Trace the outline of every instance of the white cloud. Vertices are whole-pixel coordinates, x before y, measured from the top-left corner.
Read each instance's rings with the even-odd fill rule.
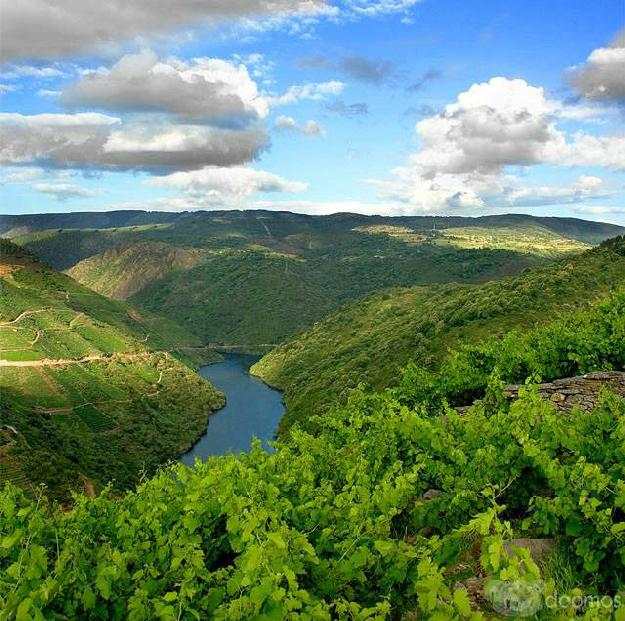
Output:
[[[559,132],[553,141],[545,145],[543,156],[544,161],[567,166],[599,166],[617,169],[625,169],[625,133],[616,135],[597,136],[580,132],[575,132],[569,140],[564,133]]]
[[[11,84],[4,84],[0,83],[0,95],[12,92],[18,89],[19,88],[15,85]]]
[[[18,113],[0,113],[0,127],[12,125],[18,125],[26,127],[87,127],[108,126],[117,125],[122,122],[119,118],[97,113],[60,114],[52,113],[45,113],[33,115],[25,115]]]
[[[159,62],[157,55],[150,49],[137,54],[130,54],[123,57],[109,69],[101,70],[85,76],[76,84],[68,88],[63,94],[61,101],[66,106],[86,106],[117,111],[140,111],[173,113],[185,117],[195,117],[214,124],[240,126],[265,117],[268,111],[268,104],[259,94],[256,83],[250,77],[245,65],[213,58],[199,58],[186,62],[174,58]]]
[[[349,10],[356,14],[371,16],[376,16],[382,14],[397,13],[401,13],[405,12],[420,2],[420,0],[348,0],[346,4]]]
[[[297,130],[297,122],[293,117],[285,115],[279,115],[275,120],[275,125],[276,129],[286,131]]]
[[[587,200],[605,198],[611,194],[603,190],[603,180],[599,177],[587,175],[581,175],[571,187],[540,186],[536,187],[509,187],[504,193],[503,199],[512,206],[533,206],[567,204],[577,204]]]
[[[189,172],[178,172],[165,176],[152,178],[145,182],[150,185],[178,189],[186,194],[182,197],[186,204],[194,204],[196,208],[200,208],[204,205],[218,204],[231,206],[244,204],[245,200],[257,193],[298,193],[308,190],[308,184],[297,181],[287,180],[276,174],[252,168],[235,166],[226,168],[222,167],[209,167]]]
[[[225,166],[242,164],[254,160],[267,144],[268,138],[264,130],[254,128],[240,131],[162,122],[122,125],[120,118],[96,113],[23,115],[12,113],[0,114],[0,164],[32,164],[57,168],[84,168],[149,170],[194,169],[209,165]]]
[[[70,199],[81,198],[89,198],[95,196],[99,193],[98,191],[90,190],[76,184],[62,183],[36,183],[31,187],[36,191],[45,194],[50,198],[56,201],[63,202]]]
[[[570,69],[570,81],[579,94],[586,98],[600,100],[625,100],[625,31],[614,41],[611,47],[598,48],[591,52],[584,64]]]
[[[460,94],[457,103],[448,105],[442,114],[427,118],[417,123],[417,131],[424,145],[422,150],[412,157],[412,163],[427,176],[442,173],[452,174],[474,172],[489,173],[498,172],[504,165],[531,163],[539,160],[541,151],[545,143],[552,139],[555,131],[550,116],[551,108],[546,100],[542,89],[531,86],[522,80],[513,80],[497,77],[487,83],[475,84],[467,91]]]
[[[621,207],[613,206],[580,205],[574,208],[575,211],[579,213],[590,214],[596,216],[616,214],[625,214],[625,208]]]
[[[0,185],[28,183],[40,178],[46,176],[46,172],[43,168],[23,166],[25,167],[10,167],[5,169],[0,176]]]
[[[26,77],[40,79],[47,79],[58,78],[66,76],[66,73],[56,66],[44,66],[18,65],[14,65],[4,69],[0,73],[0,78],[7,80],[14,80]]]
[[[325,135],[325,131],[321,125],[315,120],[309,120],[300,126],[292,116],[281,115],[276,118],[274,123],[277,130],[284,132],[294,132],[309,136],[316,137]]]
[[[520,79],[511,80],[498,76],[486,83],[475,84],[459,95],[456,102],[447,106],[442,113],[425,118],[415,126],[422,148],[410,158],[409,165],[394,169],[394,179],[364,181],[378,188],[383,198],[405,202],[422,212],[476,210],[499,205],[542,205],[579,202],[598,195],[598,185],[590,189],[591,177],[581,178],[573,187],[555,188],[520,188],[518,180],[503,174],[508,166],[526,166],[547,163],[566,166],[603,166],[617,169],[625,167],[625,135],[597,136],[580,132],[569,136],[557,126],[563,115],[570,119],[570,110],[560,103],[547,99],[542,88],[535,87]]]
[[[96,0],[32,0],[0,0],[0,41],[0,61],[28,58],[49,58],[80,53],[98,46],[109,46],[125,40],[145,35],[172,32],[183,27],[201,26],[225,19],[275,17],[305,18],[328,12],[324,0],[212,0],[208,2],[193,0],[177,0],[174,10],[169,0],[134,0],[130,2],[115,0],[104,1]]]
[[[288,200],[258,200],[253,203],[253,208],[277,211],[287,211],[317,215],[327,215],[339,213],[356,213],[368,215],[409,215],[413,212],[409,206],[399,203],[371,203],[354,200],[332,201]]]

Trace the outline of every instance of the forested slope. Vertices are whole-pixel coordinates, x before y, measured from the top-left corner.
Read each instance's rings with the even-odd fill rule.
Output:
[[[136,482],[142,470],[150,472],[188,447],[204,430],[208,413],[223,402],[220,394],[168,351],[195,351],[196,338],[166,319],[142,313],[101,296],[38,261],[22,249],[4,240],[0,241],[0,419],[0,481],[13,480],[28,488],[44,482],[53,497],[67,498],[69,490],[105,484],[114,479],[116,488],[125,488]]]
[[[12,238],[60,270],[65,270],[84,284],[110,297],[129,300],[135,307],[169,317],[197,335],[201,340],[261,351],[305,329],[344,304],[382,288],[455,282],[477,283],[520,273],[523,269],[574,253],[623,230],[617,226],[580,220],[513,215],[476,218],[381,217],[346,214],[311,216],[282,212],[234,211],[167,214],[112,212],[89,219],[88,214],[55,215],[45,230],[45,221],[35,216],[5,217],[0,224]]]
[[[82,498],[68,514],[49,509],[43,499],[33,501],[9,486],[0,501],[0,606],[8,618],[48,617],[115,619],[331,620],[435,619],[447,621],[489,619],[521,613],[528,618],[601,620],[620,619],[619,602],[625,583],[625,406],[623,400],[604,391],[592,411],[557,412],[551,402],[542,400],[530,383],[512,405],[502,394],[501,381],[537,371],[574,374],[625,365],[625,292],[620,291],[587,310],[574,312],[525,334],[509,334],[504,349],[496,350],[491,343],[477,343],[472,351],[451,354],[441,376],[411,367],[398,381],[402,388],[380,394],[356,392],[349,403],[319,420],[315,435],[297,429],[270,454],[258,446],[248,455],[216,457],[191,469],[181,465],[162,471],[123,497]],[[457,359],[484,356],[477,382],[482,399],[463,417],[441,401],[453,386],[475,383]]]
[[[345,307],[273,350],[253,367],[252,371],[269,383],[285,391],[286,414],[280,423],[283,431],[296,421],[304,425],[310,416],[324,412],[336,399],[344,398],[361,382],[379,388],[388,386],[396,376],[398,368],[413,360],[435,369],[448,347],[515,329],[524,329],[551,319],[564,312],[586,305],[594,299],[605,295],[618,285],[625,283],[625,238],[615,238],[599,247],[550,265],[534,268],[518,276],[476,286],[450,285],[391,290],[375,294]]]

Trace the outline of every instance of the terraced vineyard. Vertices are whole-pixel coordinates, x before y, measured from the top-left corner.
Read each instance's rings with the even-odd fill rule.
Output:
[[[115,488],[131,487],[141,472],[149,472],[184,451],[204,431],[207,415],[222,403],[222,396],[192,370],[166,350],[200,347],[195,338],[169,321],[111,301],[36,261],[30,254],[8,242],[1,241],[2,291],[0,306],[0,486],[8,479],[28,488],[44,482],[51,496],[65,499],[71,489],[81,489],[88,483],[97,487],[112,481]]]

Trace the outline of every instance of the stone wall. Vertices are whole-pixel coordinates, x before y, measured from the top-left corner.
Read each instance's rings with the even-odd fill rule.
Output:
[[[539,393],[542,397],[551,401],[557,410],[562,411],[570,410],[575,406],[579,406],[583,412],[592,410],[602,387],[607,386],[612,392],[625,398],[625,372],[613,371],[587,373],[583,376],[564,378],[545,383],[539,385]],[[510,401],[518,398],[519,385],[509,385],[503,390]],[[466,413],[470,406],[465,406],[456,408],[461,414]]]
[[[539,394],[553,403],[557,410],[564,411],[569,410],[577,405],[584,411],[589,411],[593,409],[600,391],[603,386],[607,387],[613,392],[625,398],[625,372],[610,371],[606,372],[594,372],[582,376],[559,379],[549,383],[539,385]],[[518,398],[519,385],[509,385],[504,388],[505,393],[510,400]]]

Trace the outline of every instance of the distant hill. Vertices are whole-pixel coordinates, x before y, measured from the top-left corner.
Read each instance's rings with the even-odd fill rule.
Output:
[[[252,371],[270,384],[283,390],[287,411],[280,424],[283,431],[296,421],[305,425],[311,415],[322,413],[335,401],[343,399],[361,382],[378,389],[388,386],[397,375],[397,370],[412,359],[434,369],[449,347],[461,342],[470,342],[516,329],[522,330],[551,319],[574,308],[582,307],[625,282],[625,238],[618,238],[593,249],[549,265],[533,268],[518,276],[476,286],[452,284],[437,286],[394,289],[374,294],[346,306],[270,352],[253,367]]]
[[[339,213],[327,216],[318,216],[261,210],[237,211],[152,212],[137,210],[117,210],[108,212],[80,212],[48,214],[0,215],[0,235],[9,238],[27,235],[36,232],[58,229],[105,229],[156,224],[181,224],[188,220],[195,223],[201,220],[214,221],[224,217],[241,223],[252,221],[258,217],[283,220],[298,224],[318,222],[335,226],[347,223],[348,227],[358,221],[362,224],[395,224],[421,230],[435,229],[440,230],[469,226],[492,228],[516,226],[532,222],[561,236],[591,244],[596,244],[603,240],[624,233],[625,229],[616,225],[573,218],[549,217],[539,217],[520,214],[511,214],[474,217],[452,216],[369,216],[347,213]]]
[[[6,238],[11,238],[45,230],[86,228],[110,228],[159,223],[172,222],[180,218],[180,213],[150,212],[135,210],[118,210],[109,212],[83,212],[17,215],[0,215],[0,235]]]
[[[103,297],[35,259],[30,253],[6,240],[0,240],[0,447],[0,487],[6,478],[28,487],[44,482],[54,498],[66,498],[70,489],[90,489],[114,480],[114,487],[125,488],[135,482],[142,471],[152,472],[158,465],[182,453],[204,430],[208,413],[222,403],[221,395],[187,366],[167,352],[197,347],[196,338],[171,322]]]
[[[583,250],[625,229],[612,225],[565,218],[538,218],[522,215],[488,216],[477,218],[451,217],[390,217],[343,214],[317,216],[265,211],[186,212],[182,213],[116,212],[90,214],[58,214],[51,216],[7,216],[0,218],[0,229],[59,270],[64,270],[86,285],[107,296],[127,300],[140,309],[169,317],[194,333],[202,341],[262,351],[307,328],[346,303],[384,288],[450,283],[478,283],[517,274],[523,270]]]

